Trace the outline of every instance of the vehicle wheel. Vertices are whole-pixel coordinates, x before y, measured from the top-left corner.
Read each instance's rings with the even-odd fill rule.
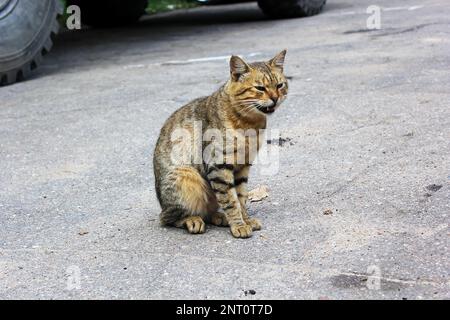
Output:
[[[59,26],[57,19],[58,14],[62,14],[63,8],[60,0],[0,0],[0,86],[11,84],[26,78],[30,75],[31,71],[35,69],[42,61],[42,56],[49,52],[52,46],[52,36],[58,32]]]
[[[149,0],[100,0],[96,1],[88,0],[70,0],[69,4],[79,5],[81,12],[81,19],[84,24],[96,27],[105,27],[120,26],[135,23],[144,14]]]
[[[302,17],[311,16],[319,13],[322,9],[326,2],[326,0],[258,0],[258,5],[266,15],[271,16],[277,18],[287,18]]]

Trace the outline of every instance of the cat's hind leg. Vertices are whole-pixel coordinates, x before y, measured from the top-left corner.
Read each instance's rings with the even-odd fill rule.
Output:
[[[190,234],[194,234],[205,233],[205,224],[202,218],[202,216],[190,215],[186,210],[173,207],[170,208],[167,208],[161,212],[160,216],[160,220],[162,225],[171,225],[180,228],[186,228]]]
[[[209,212],[216,211],[218,207],[217,201],[208,183],[195,168],[186,166],[174,168],[168,176],[168,179],[171,183],[171,187],[164,190],[166,193],[165,197],[168,197],[167,193],[171,193],[170,198],[171,207],[175,202],[180,209],[181,213],[173,223],[174,226],[187,229],[191,233],[196,234],[205,232],[205,224],[203,219]]]

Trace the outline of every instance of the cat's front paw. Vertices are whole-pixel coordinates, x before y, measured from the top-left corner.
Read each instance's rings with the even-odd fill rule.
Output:
[[[252,233],[252,228],[250,225],[246,224],[234,224],[236,225],[231,225],[230,228],[232,235],[237,238],[247,238],[251,237]]]
[[[258,219],[254,218],[249,218],[245,220],[245,221],[247,225],[251,226],[252,230],[254,231],[261,230],[262,226],[261,222]]]

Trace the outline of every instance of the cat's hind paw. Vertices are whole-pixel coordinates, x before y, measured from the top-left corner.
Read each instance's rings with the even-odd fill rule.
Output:
[[[194,234],[201,234],[205,232],[205,224],[202,218],[198,216],[191,216],[183,219],[174,224],[178,227],[185,227],[189,233]]]
[[[225,214],[218,212],[211,214],[210,220],[211,224],[212,224],[216,226],[226,227],[230,225],[229,224],[225,216]]]

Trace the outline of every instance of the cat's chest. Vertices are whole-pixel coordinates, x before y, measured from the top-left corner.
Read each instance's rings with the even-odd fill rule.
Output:
[[[264,140],[264,130],[248,129],[240,129],[228,128],[226,131],[224,145],[224,154],[227,159],[227,163],[244,164],[251,164],[254,160]]]

